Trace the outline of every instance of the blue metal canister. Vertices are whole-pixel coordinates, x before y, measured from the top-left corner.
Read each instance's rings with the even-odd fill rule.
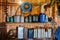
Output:
[[[54,34],[56,38],[56,39],[60,40],[60,27],[59,25]]]
[[[43,23],[46,22],[46,15],[43,13],[41,13],[39,17],[39,21]]]
[[[31,39],[33,38],[34,30],[35,29],[28,29],[28,38]]]

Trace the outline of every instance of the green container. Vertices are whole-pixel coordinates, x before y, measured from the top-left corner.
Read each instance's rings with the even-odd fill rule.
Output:
[[[14,22],[14,17],[12,16],[13,17],[9,17],[9,22]]]

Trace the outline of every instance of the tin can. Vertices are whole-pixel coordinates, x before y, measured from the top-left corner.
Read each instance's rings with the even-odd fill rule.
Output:
[[[20,18],[22,17],[19,16],[14,16],[14,22],[20,22],[22,20]]]
[[[21,22],[24,22],[24,16],[21,16]]]
[[[25,19],[25,23],[26,22],[30,21],[28,19],[28,15]]]
[[[14,22],[14,17],[12,16],[10,17],[9,18],[9,22]]]
[[[18,26],[18,39],[23,39],[24,37],[24,27],[20,26]]]
[[[32,17],[33,16],[29,15],[29,22],[32,22]]]
[[[34,38],[37,38],[37,29],[34,29]]]

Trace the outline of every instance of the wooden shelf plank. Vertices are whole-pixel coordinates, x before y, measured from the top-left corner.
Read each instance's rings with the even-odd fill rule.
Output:
[[[12,25],[14,26],[17,25],[29,26],[35,26],[44,27],[44,25],[49,25],[50,28],[52,25],[51,23],[6,23],[6,25],[9,25],[7,26]]]

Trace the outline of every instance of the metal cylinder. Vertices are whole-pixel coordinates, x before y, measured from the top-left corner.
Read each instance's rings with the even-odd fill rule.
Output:
[[[18,26],[18,39],[23,39],[24,37],[24,27],[20,26]]]
[[[30,21],[28,19],[28,15],[25,19],[25,23],[26,22]]]
[[[36,22],[38,22],[38,15],[36,15]]]
[[[9,16],[6,16],[6,22],[9,22]]]
[[[32,29],[28,29],[28,37],[29,39],[33,39],[34,30]]]
[[[14,22],[14,17],[12,16],[10,17],[9,18],[9,22]]]
[[[40,15],[39,21],[43,23],[46,22],[46,15],[42,13]]]
[[[41,35],[42,37],[41,33],[42,35],[42,29],[39,29],[38,27],[38,39],[42,38]]]
[[[34,14],[33,18],[33,22],[37,21],[36,20],[36,16]]]
[[[29,22],[32,22],[32,17],[33,16],[29,15]]]
[[[51,33],[52,31],[50,27],[48,30],[48,38],[49,38],[53,37],[51,36],[52,34]]]
[[[22,17],[19,16],[14,16],[14,22],[20,22],[22,20],[20,18]]]
[[[37,29],[34,29],[34,38],[37,38]]]
[[[21,22],[24,22],[24,16],[21,16]]]

